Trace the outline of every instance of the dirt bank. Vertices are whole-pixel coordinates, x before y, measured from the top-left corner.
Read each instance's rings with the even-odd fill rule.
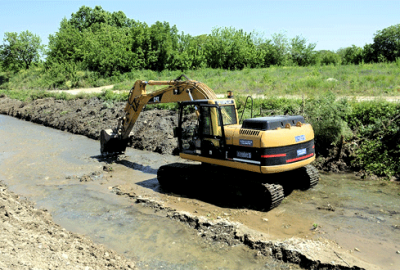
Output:
[[[88,99],[90,100],[81,99],[68,101],[62,100],[54,100],[53,98],[41,99],[28,103],[4,97],[0,99],[0,113],[8,115],[43,125],[72,133],[86,136],[93,139],[99,139],[100,130],[108,128],[115,128],[117,124],[117,118],[123,115],[123,111],[125,104],[121,102],[114,104],[104,102],[96,98]],[[177,126],[177,117],[175,112],[160,110],[143,111],[133,129],[135,135],[130,143],[133,148],[166,154],[172,154],[177,145],[176,139],[172,137],[173,131],[173,127]]]
[[[92,269],[135,269],[135,264],[113,251],[105,248],[101,245],[93,243],[90,239],[67,231],[53,222],[51,216],[47,211],[36,209],[31,202],[21,198],[8,190],[6,186],[0,181],[0,228],[1,232],[0,237],[0,269],[83,269],[87,270]]]

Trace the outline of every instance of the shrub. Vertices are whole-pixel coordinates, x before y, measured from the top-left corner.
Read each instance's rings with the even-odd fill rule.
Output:
[[[331,92],[328,93],[315,98],[306,99],[305,114],[306,119],[313,127],[315,134],[315,144],[318,151],[326,156],[330,148],[338,143],[343,135],[346,139],[350,139],[353,135],[344,119],[351,109],[347,100],[343,99],[336,101],[336,96]]]
[[[356,132],[357,136],[357,143],[358,147],[353,164],[354,168],[365,169],[367,173],[382,176],[390,177],[400,173],[400,105],[396,103],[392,103],[384,101],[375,101],[373,102],[366,102],[354,103],[352,113],[347,116],[349,124]]]

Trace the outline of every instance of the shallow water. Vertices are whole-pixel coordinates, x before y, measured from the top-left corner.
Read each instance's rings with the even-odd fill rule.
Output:
[[[97,171],[102,171],[103,164],[96,158],[99,152],[99,142],[85,137],[47,128],[42,126],[0,115],[0,176],[13,191],[28,198],[36,203],[38,208],[45,208],[49,210],[55,222],[71,231],[86,235],[96,242],[101,243],[137,261],[140,268],[189,269],[281,269],[290,268],[296,270],[296,266],[276,262],[264,257],[257,257],[255,252],[243,246],[230,247],[219,243],[208,243],[197,235],[197,231],[184,224],[168,219],[148,208],[133,203],[127,198],[116,196],[111,190],[111,186],[118,184],[121,179],[109,179],[104,174],[94,175],[94,182],[80,182],[79,177]],[[137,181],[153,178],[157,167],[166,162],[165,157],[160,155],[155,159],[135,150],[129,150],[129,154],[134,161],[127,165],[139,170],[130,170],[130,176]]]

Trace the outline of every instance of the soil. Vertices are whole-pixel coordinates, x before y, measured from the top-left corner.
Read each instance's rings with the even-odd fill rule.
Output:
[[[31,202],[9,191],[5,185],[0,180],[0,228],[1,232],[0,237],[0,269],[83,269],[87,270],[94,269],[135,269],[135,264],[113,251],[93,242],[89,239],[74,233],[69,232],[53,222],[50,214],[45,210],[36,209]]]
[[[40,99],[28,103],[4,97],[0,99],[0,114],[4,114],[43,125],[72,133],[86,136],[90,138],[98,140],[101,129],[115,128],[117,124],[117,119],[122,116],[125,103],[121,102],[113,104],[104,102],[97,98],[72,100],[68,101],[64,100],[56,100],[52,98]],[[130,143],[131,147],[141,150],[145,150],[165,154],[172,154],[177,146],[177,140],[172,136],[173,128],[177,126],[178,119],[176,113],[172,111],[158,110],[149,110],[141,113],[132,131],[134,135]]]

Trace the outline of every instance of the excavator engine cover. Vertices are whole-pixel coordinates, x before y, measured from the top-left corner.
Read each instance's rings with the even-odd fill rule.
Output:
[[[244,120],[242,126],[243,129],[250,129],[263,131],[268,130],[273,130],[278,128],[282,128],[289,124],[294,127],[299,121],[301,123],[305,123],[304,117],[300,115],[291,116],[285,115],[282,116],[276,116],[262,117],[247,119]]]
[[[118,134],[114,133],[112,129],[105,129],[107,130],[102,130],[100,134],[101,154],[106,154],[106,153],[110,154],[115,153],[120,153],[125,152],[127,144],[128,144],[129,138],[124,140],[119,138]]]

